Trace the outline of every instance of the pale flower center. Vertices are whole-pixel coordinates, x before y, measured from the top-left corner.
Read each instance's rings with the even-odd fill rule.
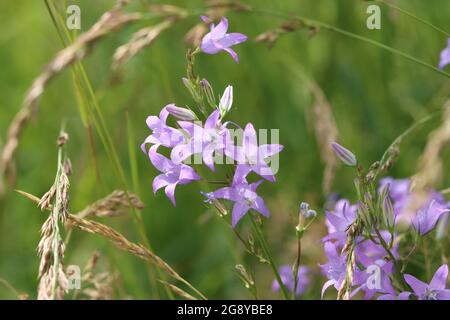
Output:
[[[438,291],[437,290],[433,290],[429,288],[427,288],[423,294],[424,295],[422,295],[425,300],[437,300]]]
[[[254,203],[257,197],[257,194],[249,189],[247,188],[240,188],[239,187],[238,192],[244,203],[245,204],[249,207],[251,207]]]

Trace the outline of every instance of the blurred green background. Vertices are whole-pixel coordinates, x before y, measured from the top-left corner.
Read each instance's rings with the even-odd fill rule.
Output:
[[[251,40],[236,47],[241,63],[237,64],[224,52],[213,56],[199,55],[196,62],[196,72],[209,80],[218,95],[229,84],[234,85],[234,104],[230,119],[242,125],[250,121],[258,128],[280,128],[280,143],[286,146],[280,157],[280,167],[276,184],[264,184],[260,189],[273,216],[264,224],[270,245],[278,264],[292,264],[295,258],[295,226],[299,203],[306,200],[322,214],[326,197],[321,186],[324,167],[311,120],[306,116],[313,103],[302,74],[318,84],[330,103],[338,128],[340,142],[355,152],[362,164],[369,165],[379,158],[390,143],[417,120],[440,108],[448,97],[448,78],[403,58],[362,42],[323,30],[311,38],[305,30],[281,37],[272,49],[252,40],[259,34],[279,25],[283,20],[272,16],[235,12],[227,14],[230,21],[230,31],[246,33]],[[138,146],[149,133],[145,120],[148,115],[157,114],[165,104],[193,105],[193,101],[181,81],[186,69],[184,35],[200,20],[195,16],[179,22],[116,72],[110,68],[115,48],[129,40],[133,32],[154,21],[139,22],[109,36],[98,44],[83,63],[91,80],[130,184],[131,180],[126,112],[130,116],[138,165],[139,185],[137,192],[147,207],[142,211],[145,228],[155,252],[210,298],[250,298],[233,269],[237,263],[243,263],[255,275],[260,295],[267,298],[279,297],[270,291],[272,276],[269,268],[248,257],[228,226],[203,204],[198,183],[177,187],[177,208],[173,207],[162,191],[154,197],[150,187],[156,172]],[[99,179],[95,173],[86,132],[81,121],[70,71],[66,69],[45,89],[36,118],[25,129],[17,154],[15,187],[42,196],[53,183],[56,166],[55,140],[63,121],[70,136],[67,152],[73,163],[70,194],[70,210],[75,212],[122,186],[98,137],[94,132]],[[21,105],[25,93],[34,79],[62,46],[43,1],[0,1],[0,144],[4,143],[8,126]],[[371,38],[408,53],[433,65],[437,65],[439,54],[448,42],[444,35],[406,16],[382,6],[382,30],[366,29],[366,9],[369,3],[355,0],[254,0],[245,2],[256,8],[279,12],[301,14]],[[0,200],[0,276],[20,292],[36,296],[38,259],[35,250],[40,238],[39,230],[46,217],[30,202],[8,189],[4,198]],[[66,251],[66,264],[84,265],[93,250],[99,249],[109,262],[108,266],[120,275],[120,293],[117,298],[154,298],[143,262],[127,253],[119,251],[101,238],[76,231]],[[399,160],[391,170],[393,177],[405,177],[414,174],[428,134],[439,123],[438,119],[420,128],[404,142]],[[304,298],[319,298],[323,281],[316,264],[325,262],[319,240],[326,232],[321,218],[306,237],[303,262],[312,268],[313,285]],[[450,30],[450,6],[443,0],[398,0],[395,4],[446,30]],[[109,0],[82,1],[67,1],[80,6],[82,31],[86,31],[114,2]],[[353,173],[345,167],[338,167],[332,190],[354,200],[352,185]],[[118,229],[130,239],[139,241],[131,216],[100,220]],[[168,3],[194,10],[204,7],[203,1],[142,1],[133,1],[127,11],[143,11],[146,3]],[[0,284],[0,298],[15,298],[10,290]],[[244,218],[238,227],[245,235],[250,222]],[[437,187],[449,187],[448,173]]]

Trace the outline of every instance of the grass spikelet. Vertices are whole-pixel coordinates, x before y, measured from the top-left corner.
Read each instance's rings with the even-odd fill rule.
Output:
[[[156,265],[168,275],[174,279],[184,284],[192,290],[203,299],[206,300],[207,298],[191,284],[183,278],[162,259],[143,245],[131,242],[121,234],[112,228],[98,222],[86,219],[80,218],[72,214],[68,214],[66,224],[69,229],[74,227],[92,234],[95,234],[107,239],[115,246],[120,249],[128,252],[144,260]],[[40,202],[39,198],[24,191],[15,190],[20,194],[37,204]],[[46,210],[53,210],[53,206],[51,204]]]
[[[277,27],[273,29],[267,31],[257,36],[255,39],[256,42],[263,42],[267,43],[268,47],[271,48],[273,47],[280,37],[288,33],[295,32],[301,29],[305,28],[309,30],[311,37],[318,32],[319,28],[313,25],[309,25],[305,22],[299,19],[293,19],[288,21],[283,22]]]
[[[65,249],[65,245],[62,239],[60,228],[67,220],[68,214],[68,203],[69,199],[68,192],[70,186],[68,176],[70,175],[69,162],[64,153],[64,146],[68,139],[67,133],[62,132],[59,137],[57,142],[58,148],[58,155],[57,172],[54,183],[48,192],[39,200],[38,205],[42,210],[48,208],[52,202],[51,212],[41,229],[41,239],[37,247],[38,254],[41,258],[39,266],[38,278],[40,279],[38,289],[38,300],[44,300],[63,299],[64,294],[67,290],[68,281],[64,272],[63,263]]]
[[[340,300],[349,300],[352,288],[355,267],[356,267],[355,253],[355,249],[357,238],[360,233],[360,228],[358,220],[349,226],[347,233],[347,240],[345,245],[342,250],[342,254],[346,254],[346,276],[338,292],[337,299]]]
[[[176,18],[172,17],[168,17],[158,24],[154,26],[143,28],[134,33],[130,41],[116,49],[113,59],[113,67],[116,68],[123,64],[125,62],[130,59],[142,50],[147,47],[151,45],[158,36],[165,30],[171,27],[176,20]]]
[[[128,196],[125,191],[119,190],[115,190],[109,195],[104,198],[97,201],[92,204],[77,214],[77,216],[81,218],[85,218],[90,216],[103,217],[116,217],[121,216],[125,214],[133,208],[140,210],[144,208],[144,205],[137,195],[132,193],[128,192]]]
[[[92,253],[92,254],[85,267],[83,271],[82,281],[83,285],[82,294],[91,300],[110,300],[114,298],[114,293],[113,284],[116,278],[115,274],[107,271],[101,272],[96,271],[101,256],[100,252],[97,250]]]

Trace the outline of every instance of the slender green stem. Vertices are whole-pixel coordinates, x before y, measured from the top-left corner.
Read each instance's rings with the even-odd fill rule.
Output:
[[[278,283],[283,295],[286,300],[290,300],[289,294],[283,282],[276,266],[268,248],[268,246],[265,240],[264,236],[260,227],[251,213],[250,215],[251,219],[254,230],[263,251],[263,252],[268,260],[274,274],[275,278]]]
[[[296,295],[298,284],[298,274],[301,260],[302,248],[301,238],[298,238],[297,243],[297,257],[294,266],[293,276],[294,280],[294,287],[292,291],[292,299],[294,300],[296,299]]]
[[[321,21],[316,20],[308,18],[298,15],[292,15],[284,13],[278,12],[274,12],[267,10],[260,9],[256,9],[249,12],[261,14],[274,16],[284,18],[296,19],[302,22],[308,26],[322,28],[326,30],[332,31],[336,33],[341,34],[354,39],[370,44],[414,62],[436,72],[450,79],[450,74],[430,64],[401,51],[379,42],[363,36],[356,34],[334,26]]]
[[[447,37],[450,37],[450,33],[449,33],[433,24],[399,7],[391,3],[384,0],[375,0],[375,1],[400,12],[405,15],[410,17],[430,27],[439,32]]]
[[[396,259],[388,245],[382,236],[380,232],[377,227],[374,227],[375,232],[378,238],[380,243],[386,252],[393,263],[394,265],[395,273],[394,273],[396,278],[399,285],[402,286],[402,289],[410,289],[409,285],[406,282],[402,274],[401,273],[402,268],[401,267],[398,260]]]

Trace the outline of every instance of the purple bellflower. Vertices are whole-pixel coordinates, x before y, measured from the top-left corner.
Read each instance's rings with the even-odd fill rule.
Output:
[[[234,228],[242,217],[251,209],[255,210],[264,216],[269,217],[269,212],[262,198],[256,192],[257,188],[263,180],[254,183],[248,184],[245,178],[245,168],[238,166],[235,173],[231,187],[227,187],[221,188],[213,192],[207,193],[204,195],[208,198],[205,202],[210,202],[214,199],[224,199],[233,201],[234,205],[232,211],[232,226]]]
[[[398,295],[398,296],[395,294],[387,294],[381,295],[376,299],[379,300],[409,300],[409,296],[412,294],[409,292],[403,292]]]
[[[336,290],[339,290],[341,287],[346,275],[346,259],[344,255],[339,255],[337,249],[336,245],[331,242],[326,242],[324,245],[325,249],[325,253],[328,259],[327,264],[319,265],[323,274],[329,279],[326,281],[322,288],[321,297],[323,297],[326,291],[330,286],[334,286]]]
[[[421,209],[419,209],[416,215],[412,221],[412,224],[415,230],[419,232],[422,236],[426,234],[433,230],[440,218],[445,214],[450,212],[450,209],[447,208],[433,199],[429,203],[428,205]]]
[[[244,34],[238,33],[227,33],[228,27],[228,22],[227,18],[223,17],[220,22],[216,27],[212,22],[210,25],[210,32],[205,35],[202,40],[200,47],[202,51],[208,54],[215,54],[222,50],[228,52],[237,63],[239,62],[238,55],[231,47],[246,41],[248,38]],[[202,17],[202,20],[209,24],[209,19]]]
[[[388,185],[389,187],[389,195],[392,201],[393,205],[395,220],[396,223],[403,223],[412,224],[413,227],[423,235],[433,230],[439,220],[445,220],[450,212],[450,207],[448,203],[445,203],[445,200],[442,194],[433,190],[429,192],[428,200],[426,201],[425,205],[416,212],[408,212],[408,207],[412,200],[412,194],[410,190],[411,182],[409,179],[394,179],[390,177],[386,177],[380,181],[379,192]]]
[[[341,199],[336,202],[334,210],[326,212],[326,224],[328,229],[329,235],[321,239],[324,241],[333,240],[337,240],[339,244],[343,245],[345,242],[347,237],[346,232],[348,227],[355,221],[357,214],[357,205],[351,205],[349,201],[345,199]]]
[[[447,47],[441,52],[440,57],[439,68],[443,70],[446,65],[450,64],[450,38],[448,38],[447,41]]]
[[[245,175],[252,171],[256,173],[268,181],[275,182],[275,177],[271,169],[265,161],[269,157],[275,155],[283,150],[283,146],[279,144],[266,144],[258,146],[257,141],[257,136],[256,131],[252,124],[248,123],[244,129],[242,146],[229,146],[225,151],[227,156],[237,161],[243,171],[245,171]]]
[[[175,189],[178,184],[183,185],[195,180],[200,180],[200,178],[194,170],[194,169],[187,165],[183,164],[174,164],[171,160],[156,152],[158,145],[153,145],[148,152],[150,160],[154,167],[162,173],[153,179],[153,192],[156,193],[161,188],[165,187],[165,192],[167,196],[171,201],[174,206],[176,206],[175,195]]]
[[[155,116],[151,116],[147,117],[146,122],[148,126],[152,131],[152,134],[148,136],[145,140],[141,145],[141,148],[144,153],[148,153],[146,149],[147,144],[153,144],[158,146],[173,147],[183,142],[184,138],[183,134],[178,130],[174,128],[170,127],[166,125],[166,121],[169,114],[167,108],[176,107],[174,104],[169,104],[162,109],[159,115],[159,117]]]
[[[304,266],[300,266],[298,270],[297,278],[297,282],[296,295],[297,297],[302,295],[306,290],[310,282],[308,275],[310,271],[308,267]],[[282,282],[289,291],[293,292],[295,286],[293,274],[292,269],[289,265],[282,265],[278,269]],[[279,284],[275,279],[272,285],[272,290],[276,292],[280,290]]]
[[[442,265],[436,272],[433,277],[429,284],[423,282],[411,275],[407,274],[404,276],[405,280],[413,290],[416,297],[420,300],[450,300],[450,289],[446,289],[446,283],[448,275],[448,265]]]
[[[179,125],[190,135],[190,139],[185,143],[179,144],[172,149],[171,158],[175,163],[180,163],[193,154],[201,153],[204,163],[211,171],[215,171],[214,162],[214,153],[217,152],[222,153],[226,147],[226,145],[232,143],[229,131],[219,122],[220,114],[218,109],[214,110],[205,122],[204,127],[189,121],[178,121]]]
[[[387,295],[385,294],[395,295],[396,292],[392,285],[390,277],[393,272],[393,261],[386,261],[387,254],[385,250],[381,245],[370,240],[365,240],[357,244],[355,251],[356,251],[356,262],[363,267],[364,273],[361,273],[361,277],[365,278],[361,285],[360,290],[364,291],[365,293],[364,299],[371,299],[376,294]],[[391,239],[391,234],[386,231],[380,231],[381,235],[386,243],[390,243]],[[370,283],[371,271],[376,272],[380,272],[375,276],[379,276],[379,283]],[[398,243],[394,242],[394,245],[391,251],[396,259],[398,256]]]

